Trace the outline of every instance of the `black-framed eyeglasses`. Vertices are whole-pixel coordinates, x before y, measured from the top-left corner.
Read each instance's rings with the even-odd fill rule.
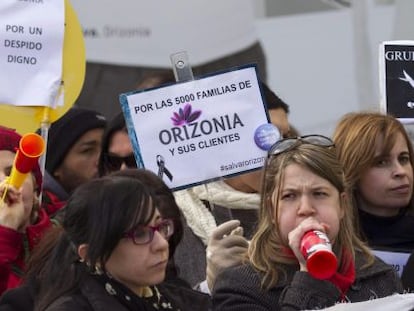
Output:
[[[131,154],[127,156],[123,157],[108,153],[108,154],[105,155],[105,159],[108,167],[113,170],[119,170],[124,162],[128,168],[136,168],[137,166],[134,154]]]
[[[335,145],[333,141],[329,138],[325,136],[321,135],[307,135],[303,136],[294,138],[289,138],[283,139],[277,142],[270,148],[268,153],[268,157],[275,156],[292,149],[299,144],[310,144],[323,147],[334,147]]]
[[[163,219],[158,225],[154,226],[138,226],[125,233],[125,237],[132,239],[133,243],[137,245],[141,245],[150,243],[154,237],[155,231],[159,232],[163,238],[167,240],[171,237],[174,232],[174,223],[172,219]]]

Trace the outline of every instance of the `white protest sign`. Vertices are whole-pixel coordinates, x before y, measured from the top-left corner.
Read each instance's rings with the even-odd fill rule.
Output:
[[[60,86],[62,74],[62,57],[65,19],[64,0],[56,0],[52,1],[40,0],[25,1],[21,0],[1,0],[0,5],[0,86],[0,103],[18,106],[47,106],[52,107],[56,103],[56,99]]]
[[[380,311],[412,311],[414,308],[414,293],[396,294],[384,297],[378,298],[375,297],[375,292],[372,292],[372,297],[370,300],[358,302],[350,303],[339,303],[333,306],[328,308],[320,309],[318,310],[333,311],[373,311],[371,310]]]
[[[403,271],[406,264],[411,253],[407,251],[407,252],[381,250],[373,250],[373,252],[376,256],[380,258],[385,262],[393,267],[398,275],[401,277]]]
[[[404,123],[414,123],[414,41],[387,41],[380,44],[379,59],[381,102],[381,107],[383,111],[394,116]]]
[[[176,190],[202,183],[224,176],[234,175],[246,171],[259,169],[263,166],[268,142],[262,139],[262,130],[268,123],[268,116],[262,100],[257,74],[254,66],[247,66],[240,69],[210,76],[192,81],[134,93],[121,94],[120,98],[134,150],[140,166],[159,174],[170,188]]]

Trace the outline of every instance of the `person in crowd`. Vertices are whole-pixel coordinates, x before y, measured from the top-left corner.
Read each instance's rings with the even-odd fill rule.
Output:
[[[51,225],[48,215],[43,209],[39,208],[39,196],[42,185],[42,177],[39,165],[35,165],[30,174],[28,174],[20,189],[16,189],[5,181],[11,172],[21,137],[17,132],[11,129],[0,127],[0,239],[0,295],[7,289],[16,288],[21,282],[21,278],[25,269],[26,262],[30,254],[43,234]]]
[[[306,310],[326,308],[340,302],[358,302],[386,296],[402,291],[401,284],[393,268],[372,255],[369,249],[359,238],[353,227],[351,202],[342,167],[336,156],[334,144],[331,139],[320,135],[309,135],[301,137],[284,139],[273,145],[268,154],[263,178],[258,228],[250,243],[245,262],[238,266],[227,269],[218,275],[213,290],[213,310]],[[304,234],[314,230],[324,232],[331,242],[333,251],[337,259],[337,268],[333,275],[318,278],[308,271],[308,267],[300,246]]]
[[[174,222],[174,231],[168,241],[169,243],[169,260],[166,275],[165,282],[190,288],[189,284],[178,276],[179,274],[174,258],[175,249],[182,239],[183,233],[183,219],[172,192],[164,182],[154,173],[148,170],[142,169],[130,169],[126,168],[112,173],[111,176],[124,176],[134,178],[140,181],[151,189],[154,194],[155,204],[162,217],[170,219]]]
[[[114,119],[109,122],[103,136],[102,147],[98,166],[99,176],[112,175],[127,175],[143,182],[151,187],[156,195],[158,209],[163,217],[173,219],[175,227],[175,231],[169,241],[170,249],[169,255],[170,255],[167,272],[166,281],[190,287],[187,281],[178,277],[179,272],[176,264],[174,258],[175,249],[181,240],[183,235],[183,222],[185,222],[173,195],[171,191],[165,183],[154,173],[150,171],[142,169],[131,169],[137,167],[131,143],[127,131],[123,114],[119,113]]]
[[[372,247],[382,250],[391,251],[398,251],[392,256],[398,259],[398,252],[411,252],[414,248],[414,216],[413,187],[413,148],[407,132],[401,123],[392,116],[371,112],[359,112],[345,115],[338,124],[334,133],[334,138],[338,151],[338,155],[345,168],[345,173],[352,187],[354,204],[358,218],[361,234]],[[405,265],[401,278],[404,288],[410,291],[414,290],[413,271],[414,264],[413,259],[409,259]]]
[[[173,256],[176,246],[180,242],[183,232],[183,228],[178,207],[171,191],[159,177],[150,171],[143,169],[121,169],[123,170],[113,172],[112,176],[121,176],[133,178],[141,182],[150,188],[154,195],[155,203],[163,218],[171,219],[174,223],[174,231],[169,240],[169,261],[167,267],[165,282],[174,285],[191,288],[186,282],[179,278],[175,266]],[[40,265],[35,263],[46,261],[48,250],[53,249],[55,237],[59,235],[62,229],[59,225],[56,229],[51,230],[43,237],[39,245],[40,251],[35,250],[28,263],[28,271],[25,277],[24,285],[12,291],[10,291],[0,299],[0,310],[33,310],[34,302],[38,286],[38,282],[37,278],[41,271]]]
[[[371,247],[375,247],[400,250],[414,250],[414,228],[413,175],[414,159],[412,146],[408,136],[402,124],[395,117],[374,112],[347,113],[338,123],[334,132],[333,139],[336,146],[338,157],[344,168],[345,175],[352,190],[352,199],[361,233]]]
[[[104,132],[102,140],[100,157],[98,167],[99,176],[103,176],[115,171],[122,170],[126,168],[136,168],[137,166],[133,151],[132,145],[129,138],[124,116],[122,112],[118,112],[108,123]],[[136,89],[140,90],[152,88],[174,83],[175,79],[172,70],[165,72],[149,73],[141,80],[136,85]]]
[[[229,179],[177,192],[174,195],[184,216],[184,230],[183,241],[178,245],[174,256],[174,260],[178,270],[179,277],[185,280],[193,287],[201,285],[201,290],[208,293],[215,277],[223,268],[240,263],[241,255],[247,247],[248,243],[240,228],[241,224],[248,232],[246,236],[250,236],[257,219],[257,211],[259,203],[259,196],[260,172],[253,172]],[[124,116],[120,113],[114,119],[109,122],[104,134],[99,165],[99,175],[105,175],[114,171],[136,166],[132,145],[125,124]],[[289,135],[289,124],[287,120],[288,106],[262,82],[264,98],[271,120],[280,130],[283,136]],[[139,84],[146,87],[144,88],[155,86],[144,81]],[[169,82],[168,77],[156,81]],[[209,252],[206,254],[206,246],[210,241]],[[187,256],[190,249],[194,256]],[[206,194],[216,196],[206,198]],[[239,233],[230,235],[231,231]],[[229,206],[235,209],[228,209]]]
[[[122,112],[119,112],[113,119],[109,121],[105,129],[102,140],[100,156],[98,164],[98,176],[104,176],[117,171],[129,168],[136,168],[137,164],[135,158],[132,145],[127,130],[124,116]]]
[[[163,218],[156,206],[157,201],[151,188],[134,177],[120,176],[105,176],[82,184],[73,192],[64,209],[61,234],[57,236],[56,243],[45,259],[38,262],[41,268],[38,272],[39,289],[35,302],[35,310],[195,310],[207,310],[210,302],[208,295],[180,287],[160,283],[164,280],[169,253],[168,241],[174,231],[174,223],[171,219]]]
[[[97,177],[98,163],[103,132],[106,125],[106,120],[104,116],[94,111],[76,107],[73,107],[59,119],[53,123],[49,129],[46,158],[46,168],[42,196],[42,207],[45,208],[49,215],[54,215],[65,203],[69,196],[78,186],[92,178]]]
[[[178,270],[174,260],[174,256],[175,248],[181,240],[183,235],[183,218],[172,194],[169,188],[160,178],[150,171],[141,169],[135,170],[129,168],[136,168],[137,166],[131,142],[127,130],[123,113],[119,112],[113,119],[109,121],[103,135],[100,157],[98,165],[98,170],[99,176],[104,176],[112,173],[116,175],[122,175],[126,174],[138,179],[151,186],[155,192],[158,201],[157,205],[162,216],[173,219],[174,220],[175,230],[169,241],[170,248],[169,255],[169,261],[167,269],[167,273],[165,281],[175,284],[190,287],[189,283],[178,276]],[[175,82],[174,76],[172,70],[170,72],[148,75],[136,85],[138,89],[146,89]]]
[[[206,184],[175,192],[175,196],[177,203],[185,217],[187,225],[185,228],[183,241],[177,248],[175,257],[180,269],[181,276],[193,286],[199,286],[203,292],[209,292],[213,286],[215,277],[225,268],[240,263],[247,248],[248,242],[256,227],[260,198],[259,192],[262,172],[258,171],[246,173],[230,178],[226,178]],[[264,102],[268,110],[270,120],[279,130],[282,136],[289,136],[289,125],[287,117],[289,106],[275,94],[265,83],[261,83]],[[189,249],[193,252],[194,256],[187,256]]]
[[[154,190],[158,201],[157,205],[163,217],[174,219],[175,229],[176,229],[169,241],[170,247],[170,259],[167,271],[166,281],[175,283],[190,287],[187,281],[179,277],[179,272],[174,258],[175,250],[182,238],[183,234],[183,222],[186,223],[175,201],[175,198],[166,184],[151,171],[140,169],[136,170],[130,168],[136,168],[137,166],[132,147],[127,131],[123,114],[121,112],[110,121],[109,121],[104,133],[101,147],[102,147],[98,166],[99,176],[104,176],[110,174],[127,174],[142,181],[151,186]]]

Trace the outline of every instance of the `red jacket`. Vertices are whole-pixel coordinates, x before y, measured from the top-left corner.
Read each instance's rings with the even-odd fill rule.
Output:
[[[39,219],[37,223],[29,226],[26,230],[26,233],[21,233],[9,228],[0,225],[0,295],[7,289],[14,288],[20,285],[22,274],[25,268],[25,263],[28,258],[31,251],[38,242],[43,234],[51,225],[50,219],[45,210],[39,208]]]
[[[42,197],[42,209],[46,210],[47,214],[51,217],[55,216],[55,215],[59,210],[63,208],[66,203],[66,199],[65,201],[60,200],[59,197],[52,192],[47,190],[43,190]]]

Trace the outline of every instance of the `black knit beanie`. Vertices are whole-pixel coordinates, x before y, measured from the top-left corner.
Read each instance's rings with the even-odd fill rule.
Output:
[[[77,107],[74,107],[69,110],[59,119],[51,124],[48,136],[48,142],[46,158],[46,169],[52,176],[53,173],[59,166],[64,159],[66,155],[79,138],[88,131],[97,128],[105,128],[106,124],[106,120],[103,115],[95,111]]]

